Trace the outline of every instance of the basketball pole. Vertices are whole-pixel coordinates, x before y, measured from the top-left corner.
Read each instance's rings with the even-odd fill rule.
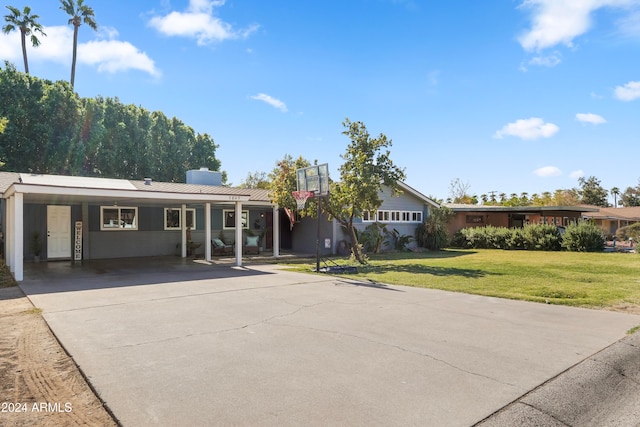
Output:
[[[317,223],[316,256],[316,272],[320,272],[320,238],[321,234],[320,225],[321,207],[321,203],[322,197],[320,196],[316,199],[318,200],[317,207]]]

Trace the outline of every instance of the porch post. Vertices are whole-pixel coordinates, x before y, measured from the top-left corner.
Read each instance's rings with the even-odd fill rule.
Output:
[[[187,229],[186,222],[186,204],[182,204],[181,209],[181,243],[182,241],[181,248],[181,254],[182,258],[187,258],[187,238],[186,227]]]
[[[13,204],[14,212],[13,219],[14,249],[12,253],[14,259],[13,263],[14,279],[19,282],[23,280],[23,248],[24,244],[23,237],[23,224],[24,220],[23,209],[23,194],[16,192],[13,198],[14,200]]]
[[[204,241],[205,247],[205,260],[209,262],[211,261],[211,203],[205,203],[205,243]]]
[[[272,226],[273,232],[273,256],[277,259],[279,256],[280,234],[280,229],[279,210],[276,204],[273,208],[273,216],[272,214],[273,222]]]
[[[12,273],[14,272],[13,254],[14,250],[14,238],[13,225],[14,217],[13,206],[14,200],[13,195],[6,200],[6,205],[7,223],[5,229],[7,234],[5,237],[5,257],[7,265]]]
[[[235,201],[235,231],[236,253],[236,266],[242,266],[243,237],[242,220],[242,201]]]

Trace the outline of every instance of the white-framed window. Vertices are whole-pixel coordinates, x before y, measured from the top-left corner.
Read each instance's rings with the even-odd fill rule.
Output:
[[[101,225],[100,229],[103,231],[116,230],[138,230],[138,207],[105,206],[100,206]]]
[[[373,214],[369,211],[364,211],[363,214],[363,219],[362,217],[363,222],[373,222],[375,219],[375,212],[373,212]]]
[[[164,230],[180,230],[182,226],[181,218],[182,210],[181,208],[164,208]],[[186,226],[193,230],[197,229],[196,213],[194,208],[187,208],[186,211]]]
[[[377,221],[380,222],[389,222],[390,220],[390,211],[383,210],[379,210],[378,212],[377,210]]]
[[[364,211],[362,217],[362,222],[383,222],[387,223],[406,222],[412,222],[421,223],[423,213],[420,211],[394,211],[381,210],[377,211]]]
[[[235,210],[223,210],[223,229],[235,229]],[[248,221],[249,213],[247,210],[243,210],[241,214],[242,229],[248,229]]]

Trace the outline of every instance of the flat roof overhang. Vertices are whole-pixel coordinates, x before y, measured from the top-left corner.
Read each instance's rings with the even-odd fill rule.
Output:
[[[17,193],[23,193],[24,203],[79,204],[84,202],[113,205],[115,202],[121,205],[125,203],[139,205],[203,204],[208,203],[220,205],[233,205],[237,202],[247,205],[266,206],[272,206],[270,202],[258,201],[250,201],[250,195],[244,194],[186,193],[174,193],[170,192],[111,189],[66,187],[23,184],[17,183],[10,186],[1,197],[8,198]]]

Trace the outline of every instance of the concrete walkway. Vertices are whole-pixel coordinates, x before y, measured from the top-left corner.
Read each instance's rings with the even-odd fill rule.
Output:
[[[469,426],[484,420],[502,426],[500,418],[485,419],[554,377],[625,337],[625,331],[640,324],[640,316],[514,301],[424,289],[360,283],[324,275],[309,275],[282,271],[273,265],[253,265],[245,268],[155,260],[136,265],[101,263],[71,268],[66,264],[28,269],[21,287],[36,307],[40,307],[49,325],[123,426],[152,425],[400,425]]]

